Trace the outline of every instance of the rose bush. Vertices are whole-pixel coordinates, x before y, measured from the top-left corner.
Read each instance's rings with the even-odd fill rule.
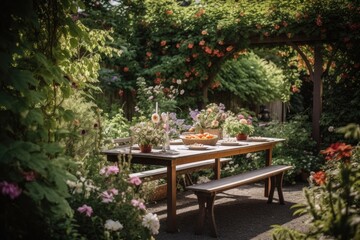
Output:
[[[86,175],[79,171],[76,173],[77,179],[73,181],[69,179],[67,182],[71,195],[69,202],[71,206],[75,211],[74,216],[77,221],[77,229],[80,234],[88,239],[151,239],[153,235],[157,235],[160,225],[157,216],[147,211],[144,198],[145,194],[140,187],[142,183],[138,177],[129,178],[129,163],[123,160],[123,164],[120,168],[116,165],[106,165],[98,169],[97,174]]]

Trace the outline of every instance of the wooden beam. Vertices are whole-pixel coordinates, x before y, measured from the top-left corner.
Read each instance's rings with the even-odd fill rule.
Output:
[[[323,90],[322,75],[323,71],[322,66],[323,68],[322,48],[323,48],[322,44],[318,43],[319,44],[315,44],[314,52],[315,62],[313,78],[313,102],[312,125],[312,135],[313,139],[317,142],[317,146],[319,150],[320,148],[321,139],[320,130],[320,121],[322,109],[322,96]]]

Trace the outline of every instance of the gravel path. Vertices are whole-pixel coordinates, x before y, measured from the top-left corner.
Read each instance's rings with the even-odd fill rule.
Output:
[[[306,185],[302,183],[295,185],[284,186],[283,190],[285,201],[285,205],[278,204],[277,200],[277,192],[275,191],[273,204],[266,204],[267,199],[263,197],[264,187],[260,184],[254,184],[227,191],[217,195],[215,206],[215,218],[219,235],[219,239],[239,239],[243,240],[250,239],[271,239],[272,225],[281,225],[304,231],[306,227],[307,216],[293,216],[294,209],[290,209],[294,204],[304,202],[304,198],[302,190]],[[209,236],[209,229],[205,227],[203,235],[195,235],[193,231],[197,215],[198,206],[196,196],[189,191],[178,193],[177,215],[177,219],[180,231],[177,233],[166,233],[166,200],[164,200],[148,205],[148,210],[158,215],[161,225],[159,234],[155,238],[159,240],[167,239],[178,240],[185,240],[215,239]]]

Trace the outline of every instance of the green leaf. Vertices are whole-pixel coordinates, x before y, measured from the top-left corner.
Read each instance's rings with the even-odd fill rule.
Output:
[[[42,125],[44,123],[43,114],[40,109],[31,109],[26,116],[25,122],[29,124],[38,123],[36,124]]]
[[[46,152],[46,153],[50,154],[54,154],[62,152],[62,147],[57,143],[46,143],[48,144],[43,144],[43,148]]]
[[[27,194],[35,201],[39,201],[43,199],[45,194],[45,192],[43,186],[38,183],[40,182],[35,181],[24,184],[26,189],[27,189]]]
[[[72,110],[65,110],[63,113],[63,117],[65,121],[70,121],[74,119],[75,117],[75,116]]]

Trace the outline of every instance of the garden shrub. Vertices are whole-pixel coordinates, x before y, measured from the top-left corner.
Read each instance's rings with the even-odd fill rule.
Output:
[[[360,235],[359,213],[360,211],[360,144],[353,147],[344,143],[336,143],[321,152],[326,156],[325,161],[326,161],[321,170],[311,175],[310,180],[311,185],[303,190],[307,202],[295,205],[293,206],[299,209],[293,214],[305,214],[309,216],[309,228],[306,232],[302,232],[292,229],[279,226],[274,226],[273,235],[273,239],[337,239],[341,240],[350,239],[359,239]]]
[[[87,239],[150,239],[153,235],[157,234],[160,226],[156,214],[149,213],[146,209],[144,197],[144,193],[141,189],[141,180],[138,178],[129,178],[129,162],[119,156],[121,164],[119,167],[114,164],[105,163],[99,156],[93,156],[86,159],[89,163],[84,165],[89,166],[91,162],[97,164],[91,168],[97,172],[90,172],[85,168],[80,166],[76,172],[77,180],[67,182],[71,192],[71,198],[68,199],[71,206],[75,211],[74,216],[77,221],[76,227],[79,233]]]

